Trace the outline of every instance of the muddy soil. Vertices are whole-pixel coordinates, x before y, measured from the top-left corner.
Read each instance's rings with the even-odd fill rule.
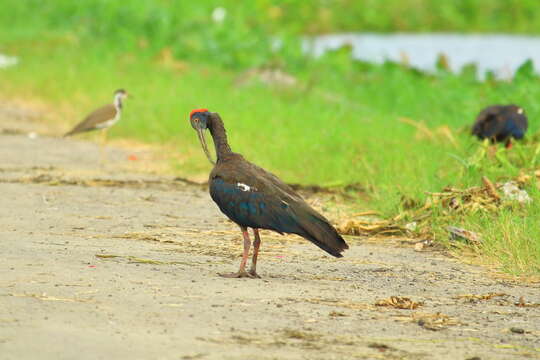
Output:
[[[236,271],[241,253],[241,236],[237,228],[222,216],[203,187],[191,185],[171,177],[150,175],[132,170],[127,152],[107,147],[107,164],[100,165],[97,145],[79,140],[26,135],[24,131],[3,130],[0,134],[0,252],[3,258],[0,279],[0,359],[11,359],[429,359],[540,359],[540,287],[491,277],[484,269],[466,265],[437,252],[416,252],[413,247],[374,242],[369,239],[348,238],[351,248],[341,260],[330,257],[303,239],[264,232],[259,268],[262,279],[224,279],[216,273]]]

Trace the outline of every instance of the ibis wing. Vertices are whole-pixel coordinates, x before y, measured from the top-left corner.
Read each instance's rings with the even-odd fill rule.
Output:
[[[210,184],[210,195],[219,207],[221,211],[240,226],[273,230],[282,233],[294,233],[298,231],[297,221],[294,213],[290,211],[289,204],[286,200],[282,200],[278,193],[269,193],[268,189],[262,188],[248,181],[243,182],[241,181],[231,182],[219,177],[215,177]]]
[[[511,135],[517,139],[519,139],[523,138],[526,131],[527,131],[528,125],[528,121],[527,117],[523,114],[514,114],[512,118],[512,124],[509,126]]]
[[[341,252],[349,247],[329,222],[306,203],[302,198],[275,176],[252,164],[246,162],[241,164],[237,162],[234,173],[216,171],[210,179],[210,194],[223,213],[240,226],[273,230],[280,233],[293,233],[304,237],[332,255],[341,258]]]

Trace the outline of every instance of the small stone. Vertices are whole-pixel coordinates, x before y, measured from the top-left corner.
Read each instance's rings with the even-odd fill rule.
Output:
[[[524,334],[525,332],[525,330],[521,328],[514,327],[510,328],[510,330],[512,333],[520,334]]]
[[[410,231],[415,231],[417,228],[417,222],[410,222],[412,223],[407,223],[405,226],[406,229]]]
[[[514,201],[518,201],[520,203],[528,203],[533,202],[531,198],[525,190],[520,189],[517,183],[513,181],[511,181],[504,184],[502,189],[504,194],[505,199]]]

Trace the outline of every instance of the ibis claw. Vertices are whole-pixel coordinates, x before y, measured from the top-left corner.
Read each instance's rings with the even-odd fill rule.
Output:
[[[259,279],[262,277],[260,276],[256,273],[255,269],[251,269],[248,274],[250,275],[250,277]]]

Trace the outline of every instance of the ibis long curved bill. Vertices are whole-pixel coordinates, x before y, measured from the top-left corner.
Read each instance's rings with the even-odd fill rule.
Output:
[[[212,158],[208,149],[204,134],[204,130],[199,128],[197,128],[197,133],[199,140],[208,159],[211,163],[215,165],[216,164],[214,160]]]

